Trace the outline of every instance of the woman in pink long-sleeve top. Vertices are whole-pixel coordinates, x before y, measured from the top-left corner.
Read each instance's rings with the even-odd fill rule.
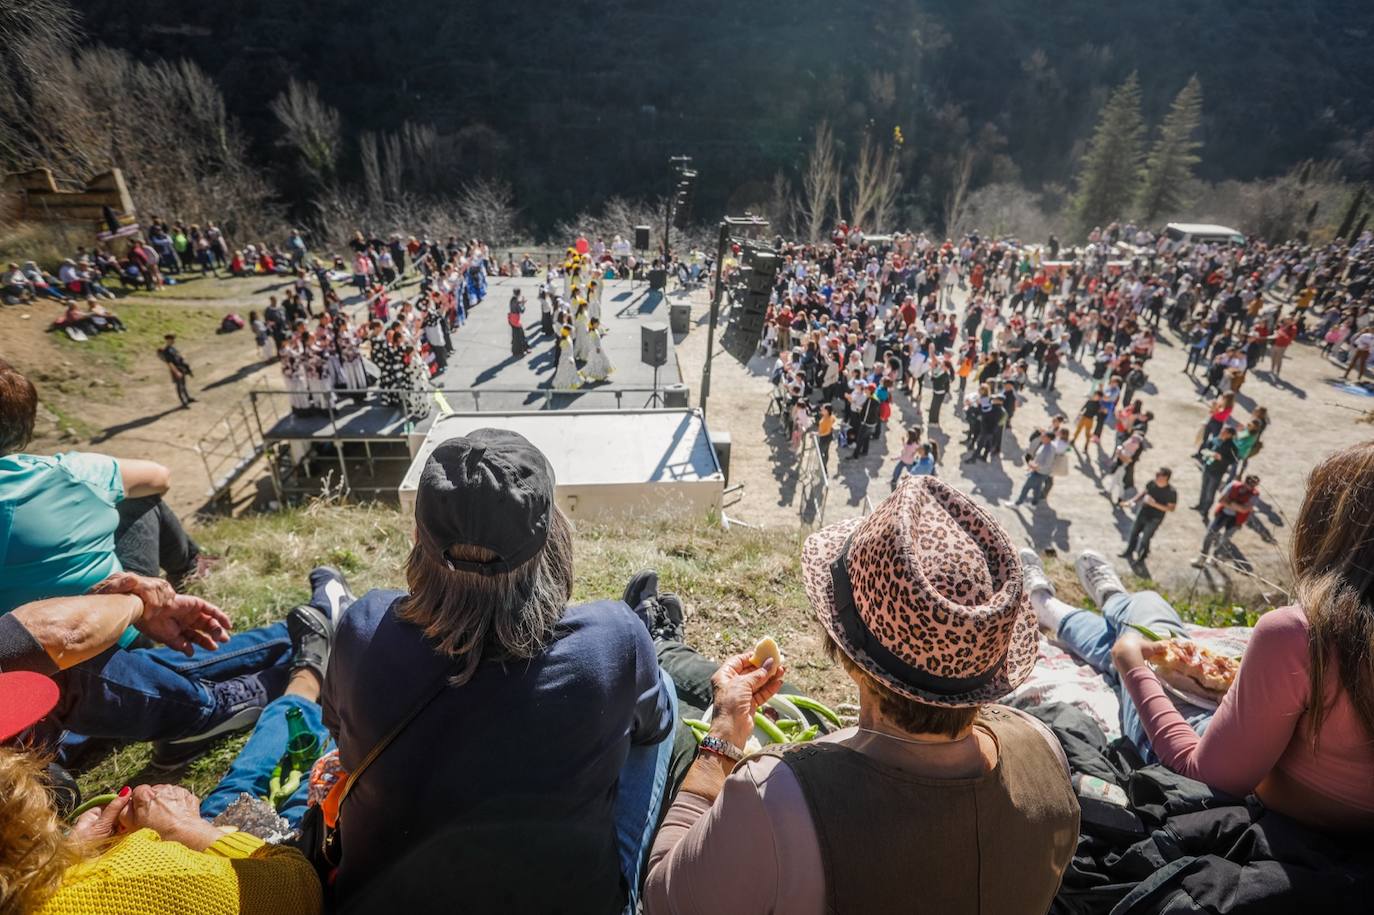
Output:
[[[1032,599],[1042,621],[1079,655],[1119,683],[1123,694],[1123,731],[1170,769],[1233,795],[1255,794],[1270,808],[1321,830],[1345,832],[1374,832],[1374,442],[1366,442],[1331,455],[1313,471],[1290,545],[1298,604],[1264,614],[1254,630],[1234,683],[1209,721],[1204,715],[1185,720],[1146,661],[1162,652],[1160,645],[1143,640],[1130,622],[1173,633],[1183,632],[1176,613],[1155,593],[1126,594],[1115,574],[1092,558],[1080,557],[1080,571],[1104,612],[1102,616],[1068,607],[1040,590]]]

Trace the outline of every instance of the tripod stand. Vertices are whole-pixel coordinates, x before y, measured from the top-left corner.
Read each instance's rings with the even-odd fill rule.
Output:
[[[652,392],[645,404],[645,408],[654,407],[663,408],[665,404],[659,388],[659,366],[655,365],[653,368],[653,387]]]

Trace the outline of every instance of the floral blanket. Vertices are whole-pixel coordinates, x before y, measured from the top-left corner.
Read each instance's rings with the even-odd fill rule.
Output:
[[[1075,706],[1090,716],[1101,727],[1109,742],[1120,736],[1120,706],[1116,691],[1091,667],[1074,657],[1056,642],[1042,637],[1036,667],[1029,679],[1003,701],[1007,705],[1024,708],[1046,703],[1061,702]],[[1220,653],[1235,656],[1242,655],[1252,630],[1246,627],[1208,628],[1189,625],[1186,629],[1192,639]],[[1179,706],[1185,717],[1199,710],[1180,702]]]

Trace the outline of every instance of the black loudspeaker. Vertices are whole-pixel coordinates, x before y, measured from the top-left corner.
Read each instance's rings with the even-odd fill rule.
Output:
[[[641,361],[652,367],[661,367],[667,364],[668,358],[668,326],[661,324],[646,324],[641,326]]]
[[[634,244],[636,249],[640,251],[647,251],[650,246],[650,227],[645,225],[634,226]]]
[[[648,283],[650,290],[659,291],[666,290],[667,282],[667,271],[663,269],[651,269],[648,274]]]

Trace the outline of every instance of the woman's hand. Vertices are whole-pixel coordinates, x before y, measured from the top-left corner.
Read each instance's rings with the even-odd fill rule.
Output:
[[[220,608],[198,597],[178,593],[168,602],[152,609],[146,608],[142,618],[134,625],[144,634],[188,656],[192,655],[194,645],[214,651],[220,644],[229,641],[230,619]]]
[[[1162,656],[1166,651],[1166,641],[1151,641],[1146,639],[1138,632],[1133,629],[1128,629],[1119,635],[1111,650],[1111,657],[1118,671],[1122,674],[1141,666],[1156,657]]]
[[[91,593],[102,594],[130,594],[138,597],[143,602],[145,614],[153,609],[170,602],[177,596],[171,584],[163,579],[121,571],[114,573],[91,589]]]
[[[195,851],[203,851],[225,833],[201,818],[199,811],[199,800],[183,787],[170,785],[141,785],[134,788],[119,819],[121,826],[126,832],[151,827],[163,840],[178,842]]]
[[[72,838],[84,842],[95,843],[109,839],[121,832],[120,817],[133,797],[127,788],[118,796],[103,807],[94,807],[81,814],[74,823],[70,833]]]
[[[779,691],[785,671],[770,657],[761,668],[752,663],[752,653],[745,653],[727,660],[711,678],[713,689],[713,710],[710,733],[742,749],[754,730],[753,716],[756,709]]]

